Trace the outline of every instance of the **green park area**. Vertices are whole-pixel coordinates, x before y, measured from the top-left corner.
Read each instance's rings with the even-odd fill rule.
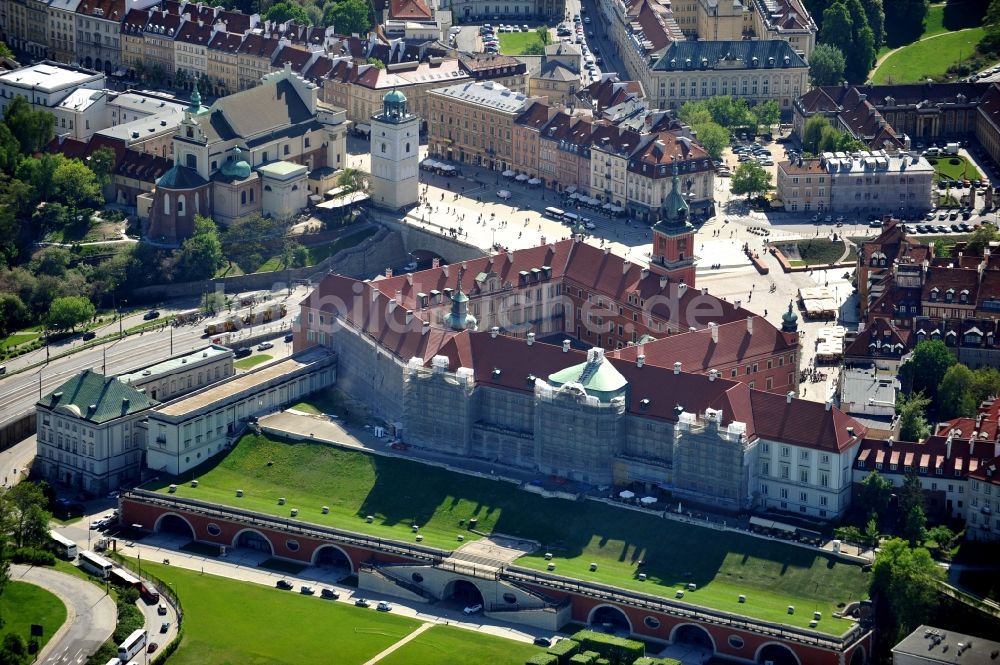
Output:
[[[535,28],[528,32],[499,33],[498,38],[501,53],[507,55],[524,55],[529,54],[542,55],[545,44]]]
[[[30,629],[32,624],[39,624],[43,626],[43,635],[39,640],[39,648],[43,647],[65,621],[67,616],[66,607],[58,597],[43,588],[25,582],[11,581],[6,586],[0,598],[0,617],[2,621],[0,628],[0,641],[6,634],[18,634],[27,642],[31,638]]]
[[[968,179],[970,180],[981,179],[981,175],[975,165],[969,161],[965,156],[958,155],[929,158],[928,161],[933,167],[935,171],[934,180],[946,179],[951,180],[961,180]]]
[[[143,566],[169,584],[179,597],[184,611],[184,630],[181,642],[169,661],[173,665],[217,664],[334,663],[341,665],[360,665],[416,630],[421,625],[418,620],[319,598],[157,564],[148,563]],[[415,665],[450,662],[474,665],[521,665],[528,656],[542,651],[538,648],[497,637],[436,625],[379,662]]]
[[[838,606],[866,597],[868,580],[859,567],[790,544],[685,524],[592,501],[580,502],[543,498],[503,481],[481,479],[414,462],[306,442],[289,442],[258,435],[245,436],[227,456],[202,466],[182,479],[161,478],[146,488],[166,492],[170,483],[177,483],[176,495],[286,517],[297,507],[300,520],[413,543],[412,524],[419,525],[424,544],[454,550],[459,533],[467,540],[478,537],[466,527],[475,518],[478,531],[491,531],[540,541],[542,550],[519,560],[519,564],[543,571],[547,564],[542,552],[552,552],[557,573],[673,598],[675,589],[694,583],[698,590],[687,594],[684,601],[796,626],[807,626],[815,610],[823,613],[818,630],[841,635],[851,624],[831,616]],[[787,615],[788,604],[796,607],[795,615]],[[190,487],[189,479],[199,479],[198,487]],[[742,593],[748,602],[737,603]]]
[[[955,32],[940,33],[935,36],[923,39],[900,49],[884,60],[872,75],[872,82],[878,85],[887,84],[902,84],[918,82],[928,79],[937,79],[943,76],[949,67],[958,64],[963,52],[965,57],[969,57],[977,43],[982,39],[985,31],[981,28],[977,27]]]

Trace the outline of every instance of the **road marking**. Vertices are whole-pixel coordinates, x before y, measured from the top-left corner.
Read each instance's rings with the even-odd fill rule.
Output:
[[[363,665],[373,665],[379,661],[411,641],[430,628],[435,624],[432,623],[424,623],[411,633],[395,643],[391,645],[381,652],[364,663]]]

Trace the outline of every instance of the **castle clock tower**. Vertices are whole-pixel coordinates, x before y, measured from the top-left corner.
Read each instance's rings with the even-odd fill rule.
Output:
[[[662,202],[659,213],[659,219],[653,227],[653,246],[650,267],[651,272],[668,277],[671,282],[677,283],[684,282],[690,287],[695,287],[695,257],[693,253],[695,229],[689,220],[689,207],[682,194],[676,160],[672,166],[672,177],[671,190]]]
[[[383,110],[371,116],[371,200],[375,206],[392,210],[399,210],[418,204],[419,128],[419,118],[407,111],[407,99],[402,92],[393,89],[383,97]]]

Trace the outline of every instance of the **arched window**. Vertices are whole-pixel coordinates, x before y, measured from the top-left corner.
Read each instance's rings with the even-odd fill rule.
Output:
[[[245,190],[241,192],[241,205],[246,205],[247,201],[247,194],[246,190]]]
[[[178,215],[185,215],[185,205],[186,201],[184,195],[179,195],[177,203],[177,211]]]
[[[249,194],[249,199],[252,204],[254,201],[254,190],[255,189],[251,188]]]
[[[169,194],[164,194],[164,208],[163,212],[167,215],[171,214],[171,203]]]
[[[405,152],[407,155],[410,151],[410,144],[408,141],[405,145]]]
[[[386,153],[387,149],[387,144],[383,142],[381,145],[381,151],[384,155]]]

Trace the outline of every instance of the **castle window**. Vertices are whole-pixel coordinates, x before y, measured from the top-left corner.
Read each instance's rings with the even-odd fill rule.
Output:
[[[283,149],[283,154],[287,156],[288,155],[290,154],[290,145],[286,144]]]
[[[240,198],[241,200],[241,205],[246,205],[247,201],[247,194],[246,190],[242,191],[241,192]]]
[[[164,214],[168,215],[171,214],[171,208],[170,195],[165,193],[164,198]]]
[[[177,203],[177,215],[185,215],[185,205],[186,201],[184,195],[179,195]]]
[[[385,154],[387,151],[387,145],[384,141],[381,145],[381,153]]]
[[[190,168],[197,168],[197,157],[193,154],[189,153],[185,155],[186,166]]]
[[[405,145],[405,152],[407,155],[410,151],[410,143],[407,142]]]

